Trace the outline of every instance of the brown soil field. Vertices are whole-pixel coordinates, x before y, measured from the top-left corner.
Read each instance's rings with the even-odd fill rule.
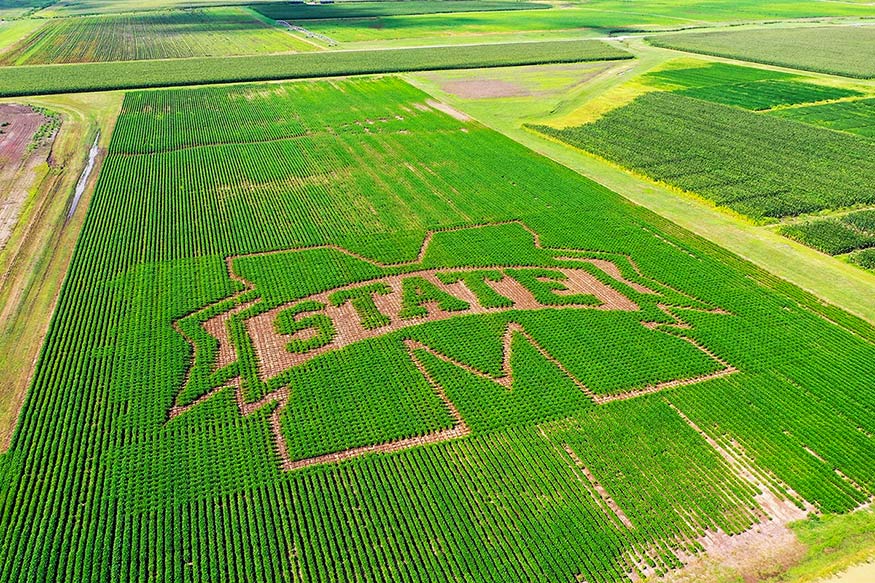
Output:
[[[0,104],[0,251],[4,248],[20,215],[22,208],[26,201],[30,190],[37,177],[37,166],[50,160],[52,136],[44,140],[36,147],[32,146],[35,134],[49,118],[27,106],[15,104]]]
[[[449,81],[441,86],[442,90],[465,99],[482,99],[512,97],[522,97],[531,95],[531,91],[518,84],[498,79],[486,80],[488,79],[472,79],[466,80]]]

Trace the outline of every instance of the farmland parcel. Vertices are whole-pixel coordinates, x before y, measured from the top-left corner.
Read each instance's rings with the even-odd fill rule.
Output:
[[[831,26],[827,27],[814,27],[738,30],[658,36],[647,39],[654,45],[664,47],[819,72],[863,78],[875,78],[875,26]]]
[[[118,581],[151,578],[179,581],[486,581],[529,580],[617,582],[674,568],[708,544],[706,534],[743,532],[760,521],[803,516],[806,508],[848,512],[875,493],[875,390],[875,330],[440,104],[396,78],[134,92],[127,95],[11,449],[0,460],[0,580]]]
[[[345,51],[297,54],[280,54],[226,58],[199,58],[126,62],[80,63],[60,65],[0,67],[0,96],[10,96],[217,83],[241,81],[286,79],[442,69],[490,67],[532,64],[573,62],[632,58],[630,53],[601,42],[584,40],[511,43],[475,46],[450,46],[386,50]]]
[[[589,124],[561,129],[541,127],[540,131],[654,179],[702,196],[719,205],[758,219],[789,217],[821,210],[875,203],[875,158],[871,157],[872,142],[855,135],[839,133],[777,117],[754,113],[737,108],[704,101],[673,92],[654,92],[645,95]]]

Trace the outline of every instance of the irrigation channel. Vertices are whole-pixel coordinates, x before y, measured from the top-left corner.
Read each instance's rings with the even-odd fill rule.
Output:
[[[69,210],[65,219],[65,224],[69,221],[75,212],[81,197],[84,191],[91,173],[94,167],[97,155],[99,151],[98,144],[100,136],[99,130],[89,152],[89,157],[88,162],[78,180],[75,190],[74,196]]]

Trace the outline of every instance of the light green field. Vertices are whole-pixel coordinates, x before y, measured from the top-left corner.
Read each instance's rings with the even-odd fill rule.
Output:
[[[302,40],[275,26],[264,22],[247,9],[231,7],[201,10],[154,12],[137,14],[79,17],[52,20],[11,47],[0,57],[0,63],[7,65],[32,65],[56,63],[66,63],[244,55],[308,51],[316,50],[315,46]]]
[[[794,68],[860,78],[875,78],[875,26],[867,25],[852,26],[784,28],[754,30],[733,30],[695,34],[666,35],[650,38],[650,42],[658,46]],[[868,6],[869,16],[875,16],[875,10]]]
[[[11,47],[46,24],[44,20],[30,19],[4,21],[0,22],[0,58]]]
[[[487,36],[491,34],[527,31],[550,31],[576,29],[593,29],[602,33],[627,33],[664,28],[680,28],[725,22],[820,17],[872,16],[872,9],[868,5],[810,1],[800,2],[775,2],[713,3],[696,0],[670,3],[654,2],[636,3],[633,11],[627,3],[614,0],[597,0],[593,2],[564,4],[554,9],[537,11],[399,16],[338,20],[307,21],[304,26],[341,42],[384,41],[394,39],[435,39],[445,36]]]

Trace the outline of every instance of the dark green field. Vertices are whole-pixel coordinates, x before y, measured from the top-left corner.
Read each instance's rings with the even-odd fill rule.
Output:
[[[823,583],[875,553],[875,19],[872,0],[569,0],[327,0],[316,2],[265,0],[0,0],[0,527],[0,583]]]
[[[473,121],[463,121],[434,109],[429,96],[394,78],[128,93],[11,447],[0,460],[0,580],[78,581],[554,581],[622,582],[632,573],[653,574],[681,565],[680,554],[698,552],[706,529],[740,533],[762,518],[761,492],[803,517],[802,499],[827,512],[850,511],[875,493],[875,392],[875,329]],[[753,471],[746,479],[728,460],[746,463]]]
[[[824,127],[835,130],[848,132],[875,139],[875,99],[861,99],[859,100],[784,109],[772,113],[798,121]]]

